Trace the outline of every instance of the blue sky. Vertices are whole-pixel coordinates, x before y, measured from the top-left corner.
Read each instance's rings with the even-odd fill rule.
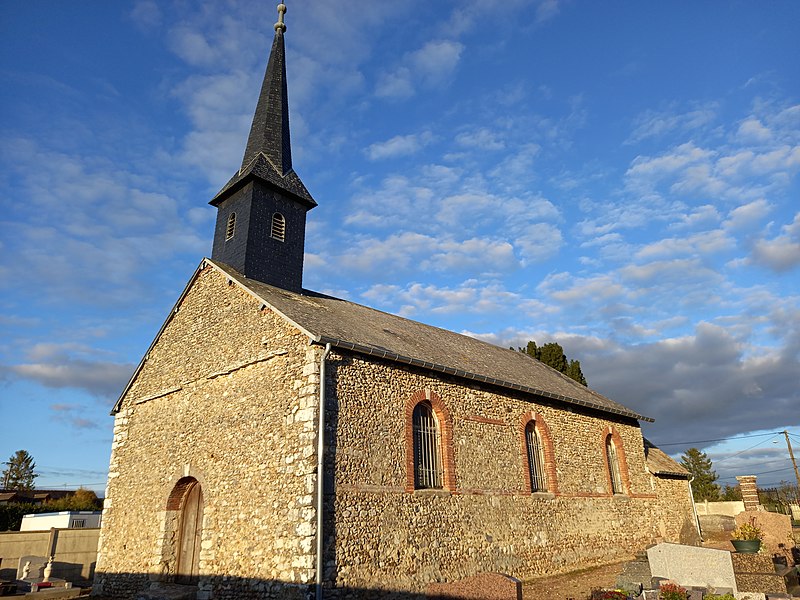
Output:
[[[507,346],[558,340],[598,391],[656,420],[643,430],[657,445],[790,430],[800,452],[800,133],[799,4],[793,0],[760,3],[728,1],[653,3],[540,0],[405,2],[308,0],[288,3],[286,38],[294,167],[320,205],[309,214],[304,284],[315,289]],[[111,406],[192,272],[211,249],[214,210],[207,204],[240,164],[277,17],[274,4],[247,0],[210,3],[88,0],[78,3],[43,1],[6,4],[0,22],[0,199],[0,461],[22,447],[32,453],[41,471],[39,487],[84,484],[102,491],[110,450]],[[722,477],[761,472],[763,484],[792,479],[783,438],[765,435],[722,445],[705,444]]]

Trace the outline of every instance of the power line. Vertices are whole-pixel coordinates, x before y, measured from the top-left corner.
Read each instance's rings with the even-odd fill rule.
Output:
[[[663,444],[656,444],[656,446],[660,448],[670,446],[675,446],[691,444],[699,444],[734,440],[778,435],[784,432],[773,432],[775,433],[757,434],[742,436],[734,436],[725,438],[702,440],[678,442]]]
[[[728,460],[732,459],[761,445],[772,440],[771,438],[757,443],[756,444],[730,456],[715,461],[715,464]],[[775,434],[772,434],[773,438],[778,435],[782,435],[783,432],[779,432]]]
[[[791,470],[793,467],[786,467],[784,468],[767,471],[760,472],[756,473],[749,473],[752,475],[757,475],[755,476],[766,474],[784,471]],[[735,479],[736,476],[729,476],[725,477],[719,478],[720,481],[730,480]]]

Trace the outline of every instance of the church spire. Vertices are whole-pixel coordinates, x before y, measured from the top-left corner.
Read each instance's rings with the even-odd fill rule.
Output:
[[[302,292],[302,279],[306,214],[316,203],[292,167],[289,122],[284,39],[286,6],[282,2],[278,7],[278,22],[274,25],[275,35],[241,167],[210,203],[218,209],[211,259],[225,263],[251,279],[297,292]]]
[[[246,169],[259,153],[263,153],[282,177],[292,169],[285,57],[284,34],[286,27],[284,20],[286,5],[282,3],[277,6],[279,17],[274,26],[275,33],[271,51],[244,156],[241,168],[242,171]]]

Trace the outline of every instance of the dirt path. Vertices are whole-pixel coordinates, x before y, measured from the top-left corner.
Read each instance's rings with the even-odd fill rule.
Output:
[[[549,577],[539,578],[526,582],[523,588],[523,600],[586,600],[590,598],[592,590],[601,587],[612,588],[625,563],[621,562],[603,566],[585,569],[567,574]]]

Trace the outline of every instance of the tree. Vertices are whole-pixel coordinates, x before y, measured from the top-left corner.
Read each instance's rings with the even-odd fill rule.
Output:
[[[3,475],[4,488],[10,490],[30,490],[34,489],[34,479],[39,476],[35,472],[35,464],[31,455],[25,450],[18,450],[15,454],[10,457]]]
[[[546,364],[585,386],[588,385],[581,369],[580,361],[576,360],[569,360],[560,344],[553,342],[547,343],[540,347],[537,346],[535,341],[529,341],[525,347],[519,347],[518,351],[526,354]]]
[[[696,448],[689,448],[681,457],[680,464],[690,472],[693,478],[691,484],[695,501],[719,501],[720,491],[719,485],[714,482],[719,478],[713,469],[712,462],[705,453]]]
[[[60,499],[48,501],[47,505],[48,509],[54,511],[70,510],[77,511],[83,510],[87,511],[102,510],[102,501],[100,501],[94,491],[84,488],[80,488],[73,493]]]
[[[720,500],[727,501],[741,501],[742,499],[741,491],[738,485],[733,486],[726,484],[723,489],[721,493]]]

